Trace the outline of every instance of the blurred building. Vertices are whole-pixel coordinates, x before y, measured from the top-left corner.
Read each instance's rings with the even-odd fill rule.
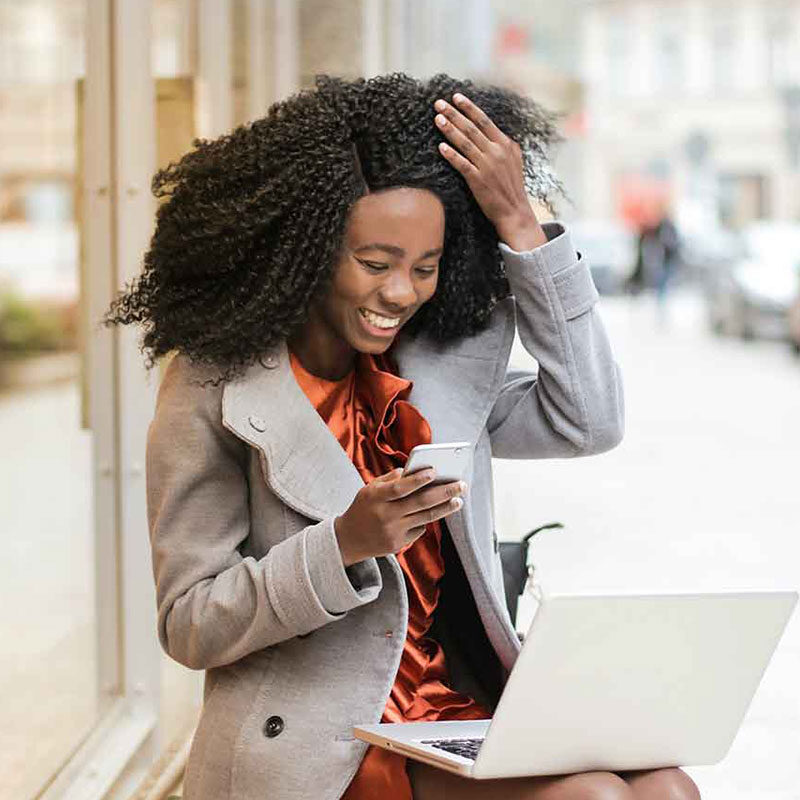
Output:
[[[571,0],[556,4],[542,0],[492,0],[495,17],[493,56],[487,78],[514,89],[532,98],[557,115],[559,127],[563,140],[552,154],[555,171],[564,186],[568,200],[557,202],[555,211],[560,218],[573,216],[581,206],[580,195],[583,189],[586,158],[584,154],[585,141],[584,122],[585,95],[580,56],[581,38],[575,22],[575,1]]]
[[[799,0],[586,0],[580,4],[582,68],[586,102],[585,178],[580,197],[586,215],[605,217],[623,215],[634,221],[650,199],[668,198],[684,227],[698,229],[717,222],[735,227],[757,218],[800,219],[800,14]]]

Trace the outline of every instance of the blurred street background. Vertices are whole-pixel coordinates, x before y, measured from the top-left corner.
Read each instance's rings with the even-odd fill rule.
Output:
[[[66,797],[161,798],[176,787],[201,700],[200,676],[168,660],[157,648],[140,456],[157,373],[145,380],[133,341],[97,326],[113,291],[137,272],[156,208],[148,190],[151,173],[191,148],[193,137],[213,138],[264,114],[271,103],[312,84],[315,73],[370,76],[400,70],[424,79],[439,71],[510,86],[558,113],[563,141],[552,157],[567,194],[556,210],[591,265],[605,321],[626,382],[627,431],[621,447],[593,459],[495,463],[495,498],[500,538],[515,539],[542,522],[561,520],[565,530],[545,531],[531,545],[539,579],[548,591],[657,591],[800,588],[800,25],[800,0],[340,0],[0,0],[0,529],[3,557],[0,569],[0,800]],[[800,617],[794,615],[728,758],[719,765],[691,770],[707,800],[800,800]],[[93,758],[105,742],[121,758]],[[513,362],[536,366],[518,345]]]
[[[667,328],[653,323],[659,312],[654,298],[603,297],[599,306],[623,371],[626,394],[626,437],[619,447],[596,458],[558,461],[495,461],[495,499],[500,537],[514,539],[544,522],[561,521],[566,528],[540,532],[530,546],[537,582],[549,593],[680,592],[797,588],[800,545],[797,535],[798,498],[795,462],[800,428],[797,412],[800,380],[793,355],[773,342],[755,342],[746,347],[707,331],[702,300],[689,288],[670,297]],[[800,617],[793,617],[728,757],[719,765],[690,770],[705,798],[728,800],[800,798]],[[519,366],[530,366],[531,360],[518,342],[512,361]],[[524,631],[529,618],[521,611],[517,626]]]

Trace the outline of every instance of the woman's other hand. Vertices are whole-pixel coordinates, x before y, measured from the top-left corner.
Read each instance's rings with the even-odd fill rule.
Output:
[[[440,98],[433,104],[437,112],[435,119],[437,126],[450,142],[439,144],[440,151],[450,164],[462,174],[485,215],[494,225],[500,239],[516,251],[528,250],[545,243],[547,239],[528,200],[524,187],[522,151],[518,143],[503,133],[477,105],[460,93],[455,93],[451,104]]]
[[[434,478],[434,470],[426,469],[402,477],[402,469],[398,468],[377,478],[361,489],[348,509],[335,520],[335,530],[345,567],[367,558],[398,552],[424,533],[426,524],[445,517],[460,509],[463,504],[461,497],[467,486],[462,482],[430,485]]]

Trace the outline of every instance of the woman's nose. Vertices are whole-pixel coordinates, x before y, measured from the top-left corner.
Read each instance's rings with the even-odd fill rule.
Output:
[[[416,291],[412,280],[403,270],[395,270],[394,273],[388,276],[379,293],[383,302],[388,306],[398,309],[406,308],[412,305],[416,302]]]

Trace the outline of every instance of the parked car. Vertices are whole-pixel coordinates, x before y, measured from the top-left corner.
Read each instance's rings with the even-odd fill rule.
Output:
[[[710,273],[729,264],[733,260],[738,259],[742,252],[742,239],[740,235],[731,230],[718,226],[708,226],[681,231],[681,265],[686,281],[702,284]]]
[[[636,234],[618,222],[611,220],[578,220],[569,223],[572,239],[576,249],[588,259],[593,279],[598,291],[603,294],[612,294],[621,292],[634,270],[636,258]]]
[[[785,340],[789,338],[789,311],[797,294],[800,281],[800,225],[773,221],[753,223],[742,231],[739,253],[726,262],[715,265],[707,274],[705,289],[709,324],[716,333],[739,336],[744,339],[765,338]]]

